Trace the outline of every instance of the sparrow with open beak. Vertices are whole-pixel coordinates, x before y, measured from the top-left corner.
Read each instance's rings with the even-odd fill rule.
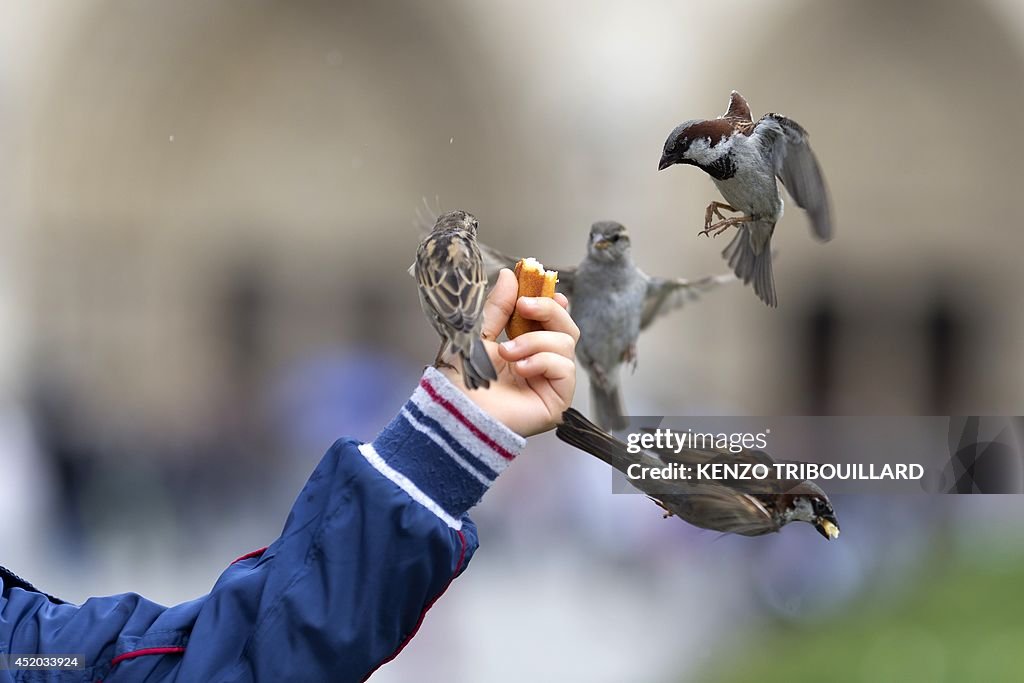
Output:
[[[733,90],[727,112],[716,119],[686,121],[675,128],[666,139],[658,170],[677,164],[693,165],[708,173],[727,202],[711,202],[706,209],[704,228],[699,234],[718,234],[732,226],[738,226],[738,233],[721,254],[744,283],[752,283],[757,296],[769,306],[777,306],[770,243],[776,224],[783,214],[783,203],[776,180],[781,180],[796,204],[807,211],[814,235],[823,242],[831,239],[833,230],[829,197],[819,164],[809,145],[807,132],[795,121],[775,113],[767,113],[754,123],[748,104],[738,92]],[[725,218],[721,210],[740,212],[739,216]]]
[[[480,250],[476,241],[478,222],[474,216],[464,211],[457,210],[445,213],[438,217],[433,229],[420,243],[412,270],[418,282],[421,308],[441,337],[441,344],[435,362],[436,366],[444,365],[444,356],[449,345],[461,360],[463,378],[468,389],[489,388],[489,381],[498,377],[481,338],[484,305],[487,287],[487,279]]]
[[[799,521],[810,523],[828,540],[838,538],[840,530],[832,505],[824,491],[811,482],[773,479],[756,480],[716,479],[655,479],[643,477],[630,479],[631,483],[665,510],[665,517],[676,516],[697,527],[727,533],[756,536],[778,531],[789,522]],[[636,455],[630,454],[625,443],[600,429],[571,407],[563,413],[563,422],[555,429],[559,439],[598,458],[626,475],[631,465],[639,464],[642,469],[662,469],[672,464],[693,468],[706,463],[744,463],[768,465],[772,473],[775,460],[762,451],[746,449],[738,453],[713,449],[682,448],[678,454],[672,449],[645,449]]]
[[[735,279],[732,275],[710,276],[696,280],[659,278],[648,275],[633,263],[629,231],[621,224],[613,221],[602,221],[593,224],[588,238],[586,255],[578,267],[558,268],[558,289],[569,298],[573,318],[581,332],[575,351],[590,380],[591,409],[598,424],[607,429],[618,430],[627,426],[620,390],[620,369],[623,364],[636,364],[636,347],[640,333],[660,317],[698,298],[702,294]],[[501,267],[509,267],[517,261],[481,243],[486,271],[495,272]]]

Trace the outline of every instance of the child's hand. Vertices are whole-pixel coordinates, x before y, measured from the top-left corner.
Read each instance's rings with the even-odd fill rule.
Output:
[[[568,300],[559,292],[554,299],[523,297],[517,301],[518,283],[512,271],[503,268],[485,304],[483,334],[487,349],[499,377],[488,389],[467,390],[457,368],[446,367],[441,370],[452,382],[483,410],[521,436],[530,436],[552,429],[561,419],[562,412],[570,406],[575,388],[575,345],[581,333],[567,312]],[[542,323],[545,330],[527,333],[500,345],[495,342],[516,307],[522,316]]]

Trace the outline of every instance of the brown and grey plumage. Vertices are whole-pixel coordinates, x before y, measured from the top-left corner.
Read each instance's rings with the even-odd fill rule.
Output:
[[[434,364],[440,365],[449,344],[461,360],[462,374],[466,386],[470,389],[489,387],[489,380],[495,380],[497,375],[481,338],[487,282],[481,254],[476,239],[478,223],[475,217],[465,211],[457,210],[442,214],[437,220],[432,231],[420,243],[413,268],[419,287],[419,296],[422,309],[441,338],[441,346]]]
[[[810,523],[829,541],[839,536],[839,526],[832,505],[824,491],[811,482],[772,478],[753,481],[723,479],[719,480],[697,479],[693,468],[706,463],[741,463],[773,465],[775,461],[763,451],[745,449],[739,453],[705,448],[682,448],[679,453],[668,449],[645,449],[636,454],[629,453],[627,445],[601,429],[575,410],[569,409],[562,415],[563,421],[555,430],[559,439],[602,460],[624,474],[628,472],[631,465],[638,464],[644,469],[662,469],[671,464],[687,466],[694,477],[688,480],[674,479],[633,478],[629,481],[666,511],[666,517],[674,515],[695,526],[706,529],[749,536],[757,536],[778,531],[789,522],[798,521]]]
[[[769,306],[777,306],[770,243],[776,224],[783,214],[783,204],[775,178],[781,181],[797,205],[807,211],[814,235],[823,242],[831,239],[833,232],[830,202],[823,174],[808,141],[807,132],[793,120],[776,113],[767,113],[755,122],[745,99],[733,90],[728,110],[717,119],[688,121],[678,125],[666,139],[658,170],[677,164],[693,165],[708,173],[728,203],[713,202],[706,208],[703,234],[718,234],[732,226],[738,226],[737,235],[722,253],[739,278],[752,285],[758,297]],[[739,216],[725,218],[721,210],[741,212]]]
[[[723,284],[735,280],[732,275],[712,276],[694,280],[651,277],[636,266],[632,259],[630,234],[622,224],[612,221],[600,221],[592,225],[587,245],[587,254],[577,267],[557,268],[559,274],[558,289],[569,298],[573,318],[581,332],[575,351],[590,380],[591,410],[599,425],[616,431],[627,426],[621,395],[621,366],[636,363],[636,346],[640,332],[661,317]],[[495,275],[501,267],[509,267],[517,261],[481,243],[486,271]]]

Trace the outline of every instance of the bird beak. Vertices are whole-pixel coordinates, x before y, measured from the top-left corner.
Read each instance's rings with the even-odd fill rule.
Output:
[[[659,162],[658,171],[663,170],[673,164],[667,157],[663,156]]]
[[[833,540],[838,538],[840,534],[840,530],[837,521],[834,517],[827,517],[823,516],[816,519],[814,525],[817,530],[828,540]]]
[[[599,250],[604,250],[608,248],[612,243],[608,240],[604,239],[600,239],[594,243],[594,247]]]

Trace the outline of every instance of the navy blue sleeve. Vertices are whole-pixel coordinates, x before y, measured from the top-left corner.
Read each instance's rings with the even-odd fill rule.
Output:
[[[466,514],[525,444],[524,440],[482,412],[436,371],[428,370],[402,411],[372,444],[341,440],[329,450],[300,493],[280,537],[266,549],[249,554],[229,566],[206,596],[168,609],[133,594],[90,599],[80,606],[54,603],[38,592],[5,586],[0,602],[0,653],[85,653],[89,669],[46,680],[91,681],[362,681],[397,654],[417,630],[428,608],[465,568],[477,546],[476,530]],[[16,679],[11,672],[0,672],[0,683],[30,679]]]

